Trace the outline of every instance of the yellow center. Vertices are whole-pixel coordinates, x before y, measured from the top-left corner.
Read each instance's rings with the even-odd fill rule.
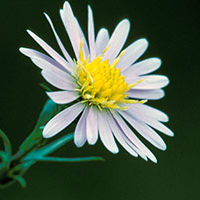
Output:
[[[85,59],[83,55],[83,49],[82,51],[83,43],[82,39],[80,46],[79,59],[78,59],[74,76],[75,77],[80,88],[76,90],[81,91],[81,95],[84,103],[88,101],[89,105],[96,104],[101,111],[102,108],[117,109],[123,109],[121,110],[127,109],[123,104],[143,103],[146,101],[140,101],[127,98],[129,90],[142,81],[142,80],[135,83],[129,84],[125,81],[125,76],[122,76],[120,72],[120,68],[116,68],[117,63],[118,63],[120,58],[124,55],[125,51],[122,51],[118,57],[114,60],[112,64],[109,64],[109,60],[103,60],[103,55],[107,51],[108,47],[104,50],[103,54],[96,57],[96,58],[89,63],[89,58]]]

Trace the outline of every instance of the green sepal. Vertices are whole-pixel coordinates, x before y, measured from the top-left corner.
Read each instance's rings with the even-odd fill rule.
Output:
[[[45,90],[49,92],[53,92],[52,91],[49,87],[42,83],[38,84]]]
[[[43,128],[46,124],[58,111],[58,109],[55,103],[49,99],[46,103],[44,107],[43,108],[42,112],[40,114],[39,118],[33,131],[32,132],[25,140],[21,145],[19,149],[21,150],[19,151],[26,151],[30,149],[30,148],[34,148],[39,144],[41,144],[43,140],[45,140],[42,135]]]
[[[5,150],[6,154],[11,155],[12,153],[12,149],[11,144],[9,139],[4,132],[0,129],[0,137],[2,138]]]

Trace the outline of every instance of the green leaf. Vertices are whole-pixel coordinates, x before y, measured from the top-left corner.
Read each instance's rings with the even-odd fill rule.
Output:
[[[12,150],[10,141],[4,132],[0,129],[0,137],[2,138],[5,150],[6,154],[11,155],[12,154]]]
[[[61,147],[65,144],[73,139],[73,133],[66,135],[47,145],[39,149],[34,151],[29,154],[23,159],[24,161],[29,160],[31,159],[29,158],[38,157],[45,156],[55,151]]]
[[[24,188],[26,187],[26,183],[25,179],[21,176],[20,175],[16,175],[16,176],[11,177],[16,181]]]
[[[47,145],[39,149],[32,152],[23,159],[23,161],[38,161],[55,162],[78,162],[95,161],[102,161],[103,159],[104,158],[98,157],[92,157],[74,158],[70,158],[52,157],[44,157],[47,155],[55,151],[61,147],[65,144],[73,139],[73,133],[66,135]]]
[[[11,157],[3,151],[0,151],[0,157],[2,161],[0,164],[0,168],[3,166],[7,166],[8,167],[10,160]]]
[[[42,143],[43,140],[45,140],[42,135],[42,133],[43,129],[40,127],[44,127],[49,120],[57,113],[57,107],[55,103],[49,99],[46,103],[44,107],[43,108],[42,112],[40,114],[39,118],[33,131],[25,140],[20,147],[21,152],[22,151],[26,151],[31,148],[37,146],[37,145]]]
[[[42,126],[46,125],[46,124],[56,113],[57,107],[55,103],[51,100],[50,99],[48,100],[47,101],[40,114],[39,118],[35,127],[36,130],[40,128]]]
[[[10,155],[6,154],[4,151],[0,151],[0,156],[1,160],[0,167],[0,181],[3,176],[4,178],[4,176],[7,172],[9,168],[10,162],[10,157],[11,159]]]
[[[92,156],[94,157],[90,157],[74,158],[70,158],[54,157],[44,157],[32,158],[32,160],[38,161],[53,162],[81,162],[96,161],[104,161],[104,159],[100,157],[98,157]]]

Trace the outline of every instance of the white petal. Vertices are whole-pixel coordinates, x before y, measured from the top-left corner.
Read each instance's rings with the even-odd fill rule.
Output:
[[[152,118],[152,116],[145,113],[139,113],[138,111],[131,108],[126,111],[127,113],[128,111],[129,115],[134,115],[134,117],[138,118],[138,119],[143,121],[152,127],[169,136],[174,136],[174,133],[168,128],[163,124],[155,119],[155,118],[154,114]]]
[[[146,50],[148,46],[148,41],[145,39],[140,39],[136,41],[129,46],[125,49],[125,53],[120,59],[117,65],[117,67],[120,67],[122,71],[126,70],[129,66],[135,62],[138,58],[142,56],[142,55]]]
[[[26,48],[21,48],[19,49],[21,53],[31,58],[36,58],[37,60],[37,58],[41,60],[43,60],[62,70],[65,71],[67,71],[64,67],[55,60],[48,56],[38,51],[32,49]],[[38,65],[36,64],[39,68],[44,69],[46,69],[46,65]]]
[[[162,88],[168,85],[169,84],[169,80],[166,76],[160,75],[149,75],[145,76],[141,76],[136,78],[132,78],[128,79],[128,77],[125,78],[128,83],[132,83],[136,82],[140,80],[144,80],[143,81],[135,86],[134,89],[157,89]]]
[[[86,140],[86,123],[88,112],[89,109],[87,108],[86,107],[80,119],[79,120],[75,129],[74,138],[74,142],[77,147],[81,147],[85,144]]]
[[[121,50],[128,36],[128,35],[130,28],[130,24],[129,20],[125,19],[118,24],[113,33],[108,44],[109,48],[106,52],[104,56],[104,60],[109,59],[110,61],[111,64],[115,58]]]
[[[47,92],[47,94],[51,99],[53,101],[58,104],[66,104],[71,102],[77,99],[80,96],[76,93],[78,92],[70,91],[57,91],[55,92]]]
[[[88,6],[88,36],[90,51],[91,60],[93,60],[96,56],[95,41],[95,34],[94,25],[93,14],[92,10],[90,6]]]
[[[128,95],[129,97],[141,99],[152,99],[152,100],[156,99],[160,99],[160,98],[164,97],[165,94],[163,90],[162,89],[148,90],[132,89],[130,91],[129,89]]]
[[[146,116],[153,119],[160,121],[165,122],[169,121],[169,119],[167,115],[163,112],[157,109],[144,104],[133,104],[128,106],[130,106],[129,110],[130,109],[131,109],[130,112],[137,113],[138,116]]]
[[[43,132],[43,136],[46,138],[49,138],[55,135],[60,132],[74,121],[79,114],[80,114],[85,107],[86,106],[79,102],[68,108],[59,113],[48,122],[44,128]]]
[[[63,71],[53,65],[45,60],[38,58],[34,58],[36,57],[30,59],[35,63],[35,64],[41,68],[45,69],[41,72],[44,78],[51,84],[60,89],[69,90],[74,90],[76,86],[74,79],[71,75],[66,72]]]
[[[147,74],[156,70],[160,67],[162,63],[161,59],[157,58],[149,58],[134,64],[128,68],[124,71],[123,72],[122,74],[131,78],[131,77],[135,77],[140,75]]]
[[[63,9],[60,10],[60,15],[64,25],[67,32],[72,45],[77,59],[79,58],[80,43],[81,39],[79,33],[79,28],[78,28],[76,20],[73,14],[73,12],[69,3],[66,1],[64,4]]]
[[[159,149],[164,150],[166,150],[166,145],[162,138],[152,129],[147,125],[144,122],[140,121],[134,117],[134,114],[129,115],[129,112],[123,111],[118,111],[129,123],[135,130],[147,140],[152,144]],[[135,115],[137,116],[136,112]]]
[[[87,140],[89,144],[94,145],[96,142],[98,138],[98,112],[95,107],[91,106],[88,114],[87,121]]]
[[[149,120],[144,121],[152,127],[169,136],[174,136],[174,133],[167,127],[163,124],[158,121],[150,119],[147,119]]]
[[[64,67],[70,72],[71,72],[71,67],[69,63],[61,56],[52,48],[44,41],[31,31],[29,30],[26,31],[29,33],[29,34],[41,47],[53,58]]]
[[[124,121],[119,115],[118,113],[115,113],[115,116],[114,116],[120,127],[123,131],[128,139],[138,148],[151,160],[156,163],[157,161],[156,157],[153,154],[145,145],[141,142],[131,130]]]
[[[76,87],[76,83],[73,81],[71,77],[68,79],[69,74],[59,73],[55,73],[55,71],[49,70],[43,70],[41,73],[45,80],[55,87],[57,87],[59,89],[63,90],[67,90],[74,91]]]
[[[98,125],[99,133],[101,140],[106,148],[110,151],[115,154],[119,152],[119,150],[117,146],[113,136],[107,120],[106,119],[105,115],[107,114],[103,111],[99,111],[98,114]]]
[[[137,157],[138,155],[135,150],[130,147],[126,142],[124,138],[123,132],[122,132],[120,128],[116,123],[112,116],[109,112],[107,112],[108,116],[107,120],[114,135],[118,141],[125,149],[127,151],[133,156]]]
[[[96,54],[98,55],[102,54],[106,47],[107,47],[109,40],[109,33],[107,29],[103,28],[101,29],[100,29],[97,35],[96,42]]]
[[[48,21],[52,29],[57,41],[60,48],[63,54],[69,63],[70,63],[73,67],[74,63],[72,59],[65,48],[64,47],[57,33],[56,32],[52,22],[49,16],[45,13],[44,14]]]
[[[83,38],[84,43],[83,46],[83,50],[84,56],[86,59],[89,55],[89,50],[87,42],[84,34],[80,26],[80,24],[79,24],[77,19],[75,18],[77,17],[74,17],[78,28],[79,36],[82,40]]]

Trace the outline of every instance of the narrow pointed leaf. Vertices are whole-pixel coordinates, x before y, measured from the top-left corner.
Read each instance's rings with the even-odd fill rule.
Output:
[[[5,152],[9,155],[13,154],[12,153],[12,150],[10,141],[4,132],[0,129],[0,137],[2,138],[5,150]]]
[[[57,113],[58,109],[58,108],[54,102],[49,99],[46,103],[44,107],[43,108],[42,112],[40,114],[39,118],[33,131],[26,139],[22,144],[20,147],[20,150],[23,151],[29,149],[34,146],[41,142],[41,141],[45,139],[43,138],[42,133],[43,129],[40,128],[42,127]]]
[[[34,151],[27,155],[24,159],[24,161],[31,160],[33,158],[38,157],[45,156],[55,151],[61,147],[65,144],[73,139],[73,133],[66,135],[47,145],[39,149]]]
[[[54,157],[36,157],[32,159],[38,161],[53,162],[81,162],[96,161],[103,161],[104,159],[100,157],[97,157],[93,156],[95,157],[90,157],[74,158],[70,158]]]
[[[49,87],[42,83],[40,83],[40,86],[45,90],[49,92],[53,92],[52,91]]]
[[[24,178],[21,176],[18,175],[11,177],[16,181],[24,188],[26,187],[26,182]]]

